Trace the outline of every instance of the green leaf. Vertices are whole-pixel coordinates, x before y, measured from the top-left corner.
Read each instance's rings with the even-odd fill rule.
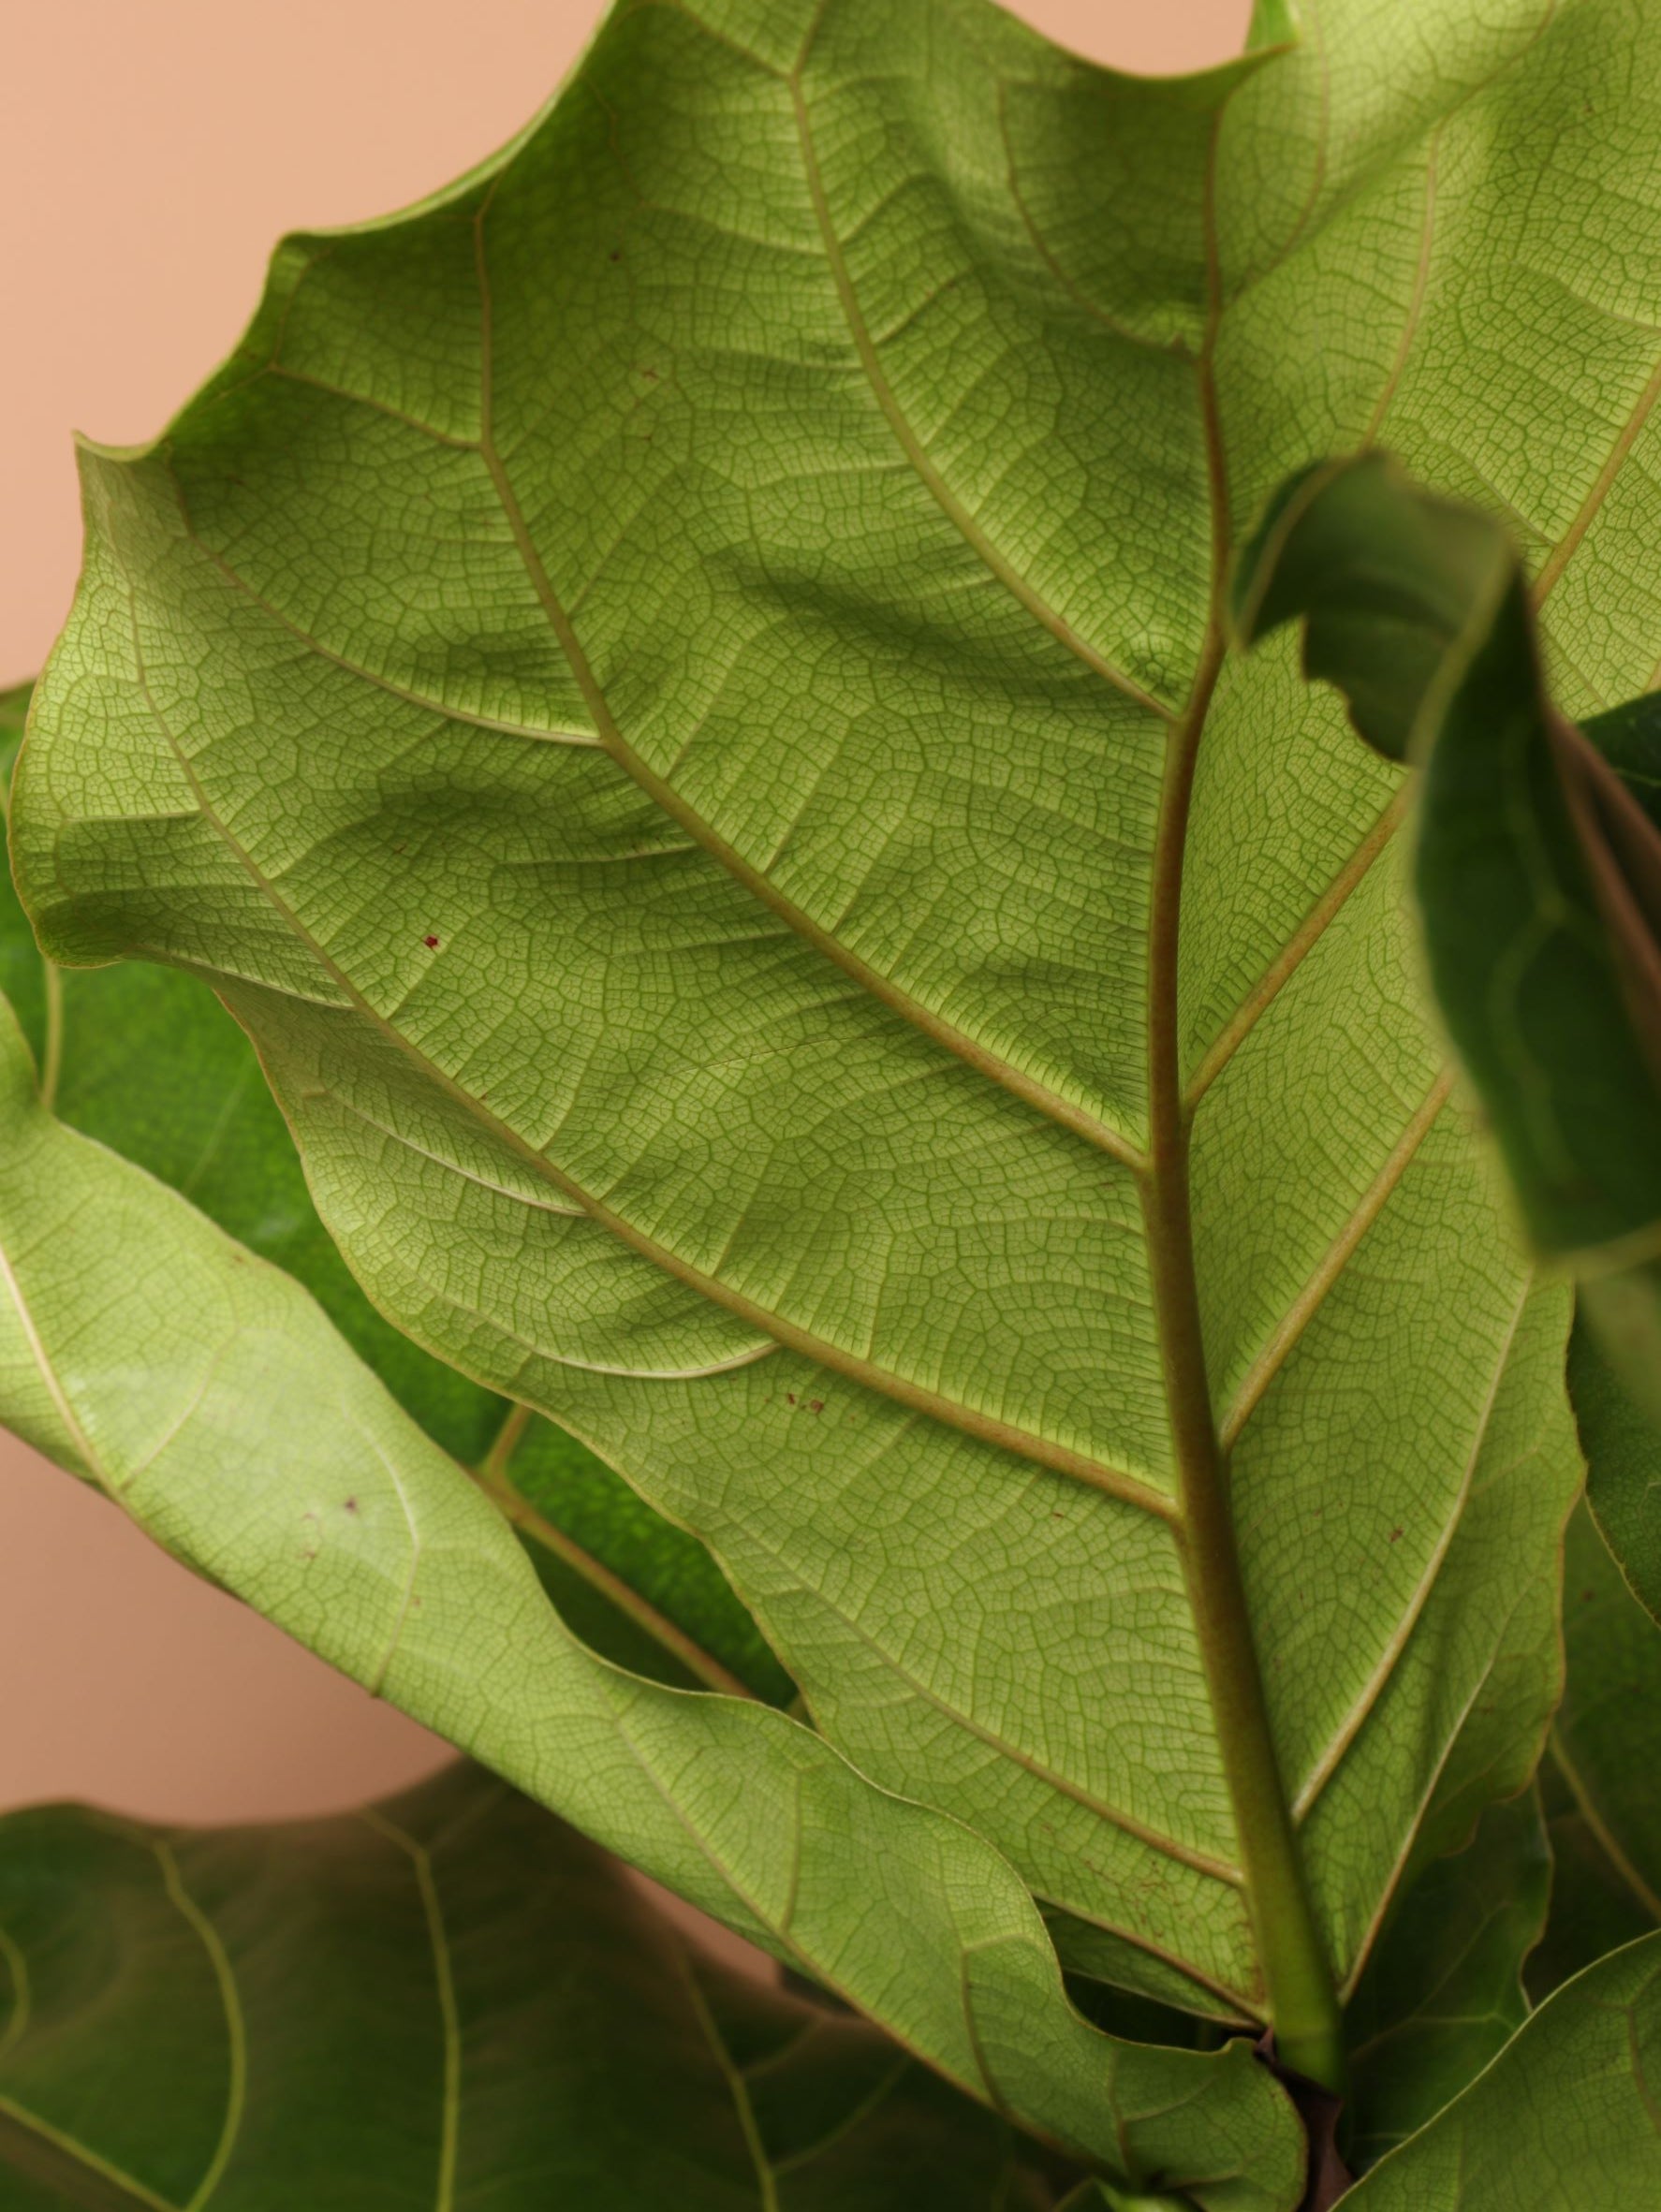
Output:
[[[939,2072],[1091,2160],[1139,2182],[1157,2175],[1215,2212],[1289,2212],[1304,2157],[1295,2114],[1243,2042],[1210,2055],[1117,2044],[1089,2029],[1068,2005],[1039,1916],[1017,1876],[987,1843],[953,1820],[880,1791],[804,1727],[757,1702],[670,1691],[606,1663],[567,1632],[497,1510],[396,1404],[292,1279],[232,1241],[170,1190],[43,1111],[24,1041],[7,1014],[0,1034],[0,1410],[25,1439],[99,1483],[154,1535],[339,1666],[442,1733],[590,1835],[845,1997]]]
[[[370,1305],[317,1217],[291,1136],[263,1079],[251,1044],[200,978],[141,961],[66,973],[42,960],[8,875],[0,873],[0,981],[18,1010],[57,1116],[165,1180],[251,1250],[282,1267],[311,1291],[353,1348],[445,1450],[470,1463],[492,1454],[501,1502],[527,1534],[545,1583],[573,1627],[610,1658],[676,1681],[745,1687],[781,1705],[795,1692],[704,1546],[653,1510],[595,1455],[545,1422],[512,1422],[499,1451],[509,1406],[419,1348]],[[0,701],[0,731],[21,738],[29,686]],[[0,736],[0,789],[10,773],[10,756]]]
[[[1571,1340],[1569,1370],[1572,1399],[1588,1468],[1587,1501],[1603,1536],[1620,1561],[1629,1590],[1661,1622],[1661,1520],[1656,1508],[1657,1484],[1661,1479],[1661,1437],[1648,1405],[1629,1387],[1624,1362],[1617,1367],[1599,1339],[1581,1322]]]
[[[0,2191],[10,2212],[281,2203],[324,2212],[487,2203],[508,2212],[579,2201],[587,2212],[694,2211],[1008,2212],[1047,2202],[1021,2174],[1009,2131],[866,2025],[742,1979],[691,1946],[611,1859],[494,1780],[463,1765],[403,1798],[348,1818],[266,1828],[169,1831],[69,1807],[14,1812],[0,1823]]]
[[[1661,2131],[1651,2077],[1661,2058],[1661,1934],[1618,1952],[1567,1984],[1542,2006],[1477,2081],[1425,2129],[1384,2160],[1344,2199],[1345,2212],[1588,2212],[1589,2207],[1643,2206],[1661,2198]]]
[[[1352,2167],[1362,2171],[1430,2120],[1493,2058],[1529,2014],[1521,1967],[1542,1934],[1551,1885],[1551,1862],[1536,1796],[1533,1792],[1490,1809],[1465,1849],[1427,1865],[1393,1913],[1345,2015],[1350,2045],[1351,2094],[1345,2117],[1346,2151]]]
[[[1548,1936],[1528,1977],[1536,1996],[1622,1943],[1661,1926],[1661,1631],[1636,1601],[1587,1512],[1572,1519],[1567,1538],[1563,1618],[1568,1677],[1543,1772],[1556,1870]],[[1587,1400],[1589,1346],[1582,1331],[1576,1340],[1575,1396],[1583,1413]]]
[[[1099,2182],[1093,2181],[1083,2184],[1064,2201],[1057,2212],[1183,2212],[1182,2201],[1164,2194],[1121,2191]]]
[[[1583,1275],[1582,1299],[1629,1376],[1661,1404],[1661,831],[1595,742],[1565,718],[1547,692],[1522,559],[1497,520],[1418,491],[1384,457],[1369,454],[1309,472],[1282,490],[1242,558],[1235,588],[1237,621],[1248,644],[1289,622],[1304,621],[1304,672],[1342,689],[1359,732],[1388,756],[1419,758],[1414,881],[1432,982],[1447,1029],[1492,1122],[1537,1249]],[[1613,729],[1618,750],[1650,728],[1647,721]]]
[[[17,848],[24,894],[55,958],[140,953],[208,972],[258,1041],[328,1222],[378,1305],[465,1371],[548,1410],[715,1550],[830,1739],[879,1781],[970,1820],[1091,1942],[1095,1970],[1161,2000],[1275,2028],[1289,2060],[1332,2076],[1337,2014],[1453,1755],[1492,1793],[1522,1786],[1551,1703],[1503,1712],[1484,1696],[1517,1614],[1550,1575],[1577,1471],[1560,1388],[1566,1300],[1532,1279],[1419,1012],[1390,842],[1397,779],[1301,691],[1286,655],[1225,664],[1227,544],[1287,470],[1375,424],[1460,488],[1477,468],[1563,547],[1618,426],[1552,386],[1550,434],[1517,362],[1570,357],[1607,409],[1639,389],[1648,139],[1610,126],[1651,98],[1657,59],[1606,0],[1595,39],[1541,32],[1537,0],[1462,8],[1446,37],[1345,0],[1306,46],[1170,84],[1124,80],[1066,58],[978,0],[710,0],[616,11],[562,99],[498,159],[401,220],[286,244],[244,347],[154,448],[86,454],[88,573],[22,761]],[[1527,177],[1535,277],[1520,286],[1505,210]],[[1588,233],[1624,223],[1633,236],[1585,294]],[[1569,630],[1600,682],[1602,623],[1574,614]]]

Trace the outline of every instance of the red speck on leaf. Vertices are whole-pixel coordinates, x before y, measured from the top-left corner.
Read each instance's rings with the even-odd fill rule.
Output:
[[[356,1514],[359,1509],[358,1501],[354,1495],[344,1502],[344,1510],[349,1514]]]
[[[423,943],[430,949],[437,949],[440,940],[436,935],[429,934],[424,936]]]
[[[810,1403],[810,1410],[816,1414],[823,1413],[823,1401],[813,1399]]]
[[[798,1402],[795,1393],[786,1393],[786,1399],[789,1404],[794,1405]]]

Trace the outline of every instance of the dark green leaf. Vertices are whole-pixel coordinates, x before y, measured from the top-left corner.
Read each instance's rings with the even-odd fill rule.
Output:
[[[1568,1678],[1542,1774],[1556,1868],[1547,1938],[1529,1970],[1529,1985],[1537,1997],[1612,1948],[1661,1926],[1661,1630],[1639,1604],[1584,1510],[1571,1523],[1566,1543],[1563,1619]],[[1590,1381],[1584,1337],[1577,1342],[1576,1401],[1584,1409]]]
[[[74,2206],[256,2212],[421,2212],[462,2205],[506,2212],[1011,2212],[1049,2201],[1019,2170],[1010,2131],[865,2024],[744,1980],[693,1947],[612,1859],[498,1781],[463,1765],[401,1799],[354,1818],[269,1827],[177,1832],[60,1807],[10,1814],[0,1825],[0,2201],[9,2212]]]
[[[1571,1396],[1588,1468],[1586,1499],[1604,1538],[1619,1560],[1631,1592],[1661,1621],[1661,1434],[1649,1407],[1630,1386],[1626,1366],[1612,1359],[1609,1347],[1581,1321],[1571,1339],[1569,1371]]]
[[[1661,2203],[1661,2103],[1654,2085],[1661,2061],[1661,1939],[1654,1934],[1602,1961],[1562,1987],[1536,2012],[1484,2073],[1435,2119],[1371,2171],[1344,2201],[1344,2212],[1637,2212]]]
[[[1495,1133],[1538,1250],[1581,1273],[1583,1300],[1628,1377],[1661,1403],[1661,833],[1600,753],[1548,696],[1522,559],[1497,520],[1418,490],[1388,458],[1372,452],[1311,470],[1284,488],[1242,557],[1235,583],[1236,620],[1248,645],[1286,622],[1303,621],[1305,671],[1340,688],[1360,733],[1393,758],[1411,749],[1420,765],[1414,880],[1433,985],[1444,1021]],[[1644,749],[1648,723],[1634,721],[1608,733],[1617,748]]]
[[[1345,2015],[1350,2043],[1351,2095],[1345,2117],[1345,2148],[1352,2167],[1360,2172],[1418,2130],[1473,2080],[1528,2016],[1521,1970],[1544,1926],[1551,1882],[1551,1860],[1536,1795],[1532,1793],[1489,1809],[1464,1850],[1428,1864],[1392,1914]]]

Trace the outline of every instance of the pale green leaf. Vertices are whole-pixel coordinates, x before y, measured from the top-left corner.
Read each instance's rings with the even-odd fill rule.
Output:
[[[1615,1954],[1567,1984],[1548,2000],[1473,2086],[1429,2126],[1384,2160],[1344,2199],[1345,2212],[1575,2212],[1644,2206],[1661,2201],[1661,2118],[1654,2081],[1661,2060],[1661,1935],[1654,1934]]]
[[[1488,486],[1550,556],[1566,653],[1600,687],[1643,658],[1647,576],[1605,468],[1646,385],[1661,258],[1651,150],[1659,55],[1613,0],[1418,8],[1329,0],[1301,48],[1163,85],[1071,62],[977,0],[711,0],[619,8],[563,98],[504,155],[404,220],[287,243],[241,353],[154,449],[87,455],[88,573],[20,771],[23,892],[59,958],[139,952],[209,972],[257,1038],[331,1226],[378,1304],[467,1372],[552,1412],[722,1559],[828,1736],[878,1780],[971,1820],[1091,1941],[1095,1971],[1226,2019],[1273,2020],[1288,2057],[1331,2073],[1336,2020],[1449,1760],[1519,1788],[1546,1720],[1482,1698],[1513,1620],[1549,1574],[1577,1472],[1560,1389],[1565,1296],[1539,1296],[1419,1013],[1390,840],[1396,779],[1302,691],[1287,655],[1223,666],[1227,544],[1288,470],[1377,431],[1450,490]],[[1574,388],[1530,380],[1539,359],[1576,361]]]
[[[252,1251],[286,1268],[316,1296],[349,1343],[441,1445],[468,1463],[490,1458],[504,1504],[520,1517],[543,1578],[570,1624],[606,1656],[680,1683],[742,1684],[774,1703],[788,1703],[794,1691],[703,1545],[654,1511],[591,1452],[542,1419],[522,1425],[505,1401],[433,1358],[390,1325],[364,1297],[316,1213],[294,1145],[245,1036],[198,977],[140,961],[66,974],[42,960],[8,875],[0,872],[0,985],[17,1010],[58,1117],[166,1180]],[[0,789],[8,778],[30,687],[0,698]]]
[[[0,2194],[9,2212],[60,2207],[389,2212],[489,2204],[494,2212],[1036,2212],[1049,2191],[1021,2170],[1010,2132],[863,2023],[742,1979],[706,1957],[593,1845],[478,1770],[459,1766],[402,1799],[348,1818],[265,1828],[169,1831],[66,1807],[14,1812],[0,1823]]]
[[[499,1513],[395,1404],[294,1281],[228,1238],[175,1194],[42,1110],[24,1041],[7,1013],[0,1039],[0,1411],[27,1440],[102,1484],[151,1532],[345,1670],[441,1732],[594,1837],[845,1997],[939,2072],[1110,2168],[1185,2187],[1212,2212],[1288,2212],[1298,2195],[1303,2146],[1291,2107],[1242,2042],[1213,2054],[1153,2049],[1099,2036],[1068,2007],[1039,1916],[1018,1878],[989,1845],[955,1821],[880,1791],[804,1727],[758,1703],[671,1691],[608,1665],[567,1633]]]

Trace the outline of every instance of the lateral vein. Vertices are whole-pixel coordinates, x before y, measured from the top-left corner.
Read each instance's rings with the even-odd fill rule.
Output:
[[[225,2017],[229,2056],[226,2105],[220,2134],[211,2161],[184,2212],[202,2212],[215,2192],[228,2166],[241,2130],[247,2092],[247,2043],[246,2027],[234,1970],[218,1930],[188,1890],[171,1846],[154,1838],[148,1844],[160,1868],[168,1897],[196,1935],[209,1959],[218,1990]]]
[[[1380,1170],[1248,1370],[1219,1425],[1219,1441],[1225,1452],[1230,1449],[1269,1386],[1336,1282],[1365,1234],[1377,1218],[1442,1110],[1452,1089],[1452,1073],[1444,1071],[1432,1085]]]
[[[799,63],[788,81],[808,189],[837,295],[874,397],[917,476],[948,519],[995,578],[1033,619],[1089,669],[1140,708],[1169,723],[1174,718],[1171,710],[1088,643],[1035,589],[994,545],[947,484],[904,414],[882,367],[861,309],[831,216],[818,164]]]
[[[761,1332],[845,1377],[985,1443],[1058,1472],[1169,1522],[1178,1511],[1173,1500],[1146,1480],[936,1392],[828,1341],[707,1275],[586,1191],[421,1051],[404,1033],[389,1023],[317,940],[214,808],[191,758],[177,740],[151,691],[139,645],[135,606],[134,625],[139,686],[193,794],[200,814],[295,937],[304,945],[352,1008],[433,1083],[523,1163],[629,1247],[697,1293],[733,1312]]]
[[[1412,1593],[1404,1604],[1377,1662],[1353,1705],[1311,1764],[1310,1770],[1292,1800],[1293,1820],[1301,1825],[1342,1763],[1389,1681],[1418,1623],[1463,1522],[1474,1484],[1477,1468],[1508,1365],[1516,1336],[1533,1284],[1524,1282],[1501,1345],[1461,1477],[1459,1489]]]
[[[1185,1095],[1186,1109],[1192,1112],[1367,874],[1399,826],[1406,808],[1405,787],[1394,795],[1215,1038],[1189,1080]]]
[[[405,1853],[413,1867],[432,1951],[443,2044],[443,2086],[434,2212],[454,2212],[460,2117],[462,2039],[450,1945],[429,1850],[372,1806],[359,1809],[358,1820]]]
[[[488,200],[474,219],[484,336],[482,345],[485,393],[480,454],[510,528],[521,560],[595,724],[599,741],[620,769],[738,882],[799,936],[915,1028],[1049,1119],[1136,1172],[1145,1165],[1143,1154],[1124,1134],[963,1032],[875,968],[792,901],[714,830],[665,779],[649,767],[625,738],[531,535],[494,436],[490,389],[492,372],[491,291],[482,234]]]

